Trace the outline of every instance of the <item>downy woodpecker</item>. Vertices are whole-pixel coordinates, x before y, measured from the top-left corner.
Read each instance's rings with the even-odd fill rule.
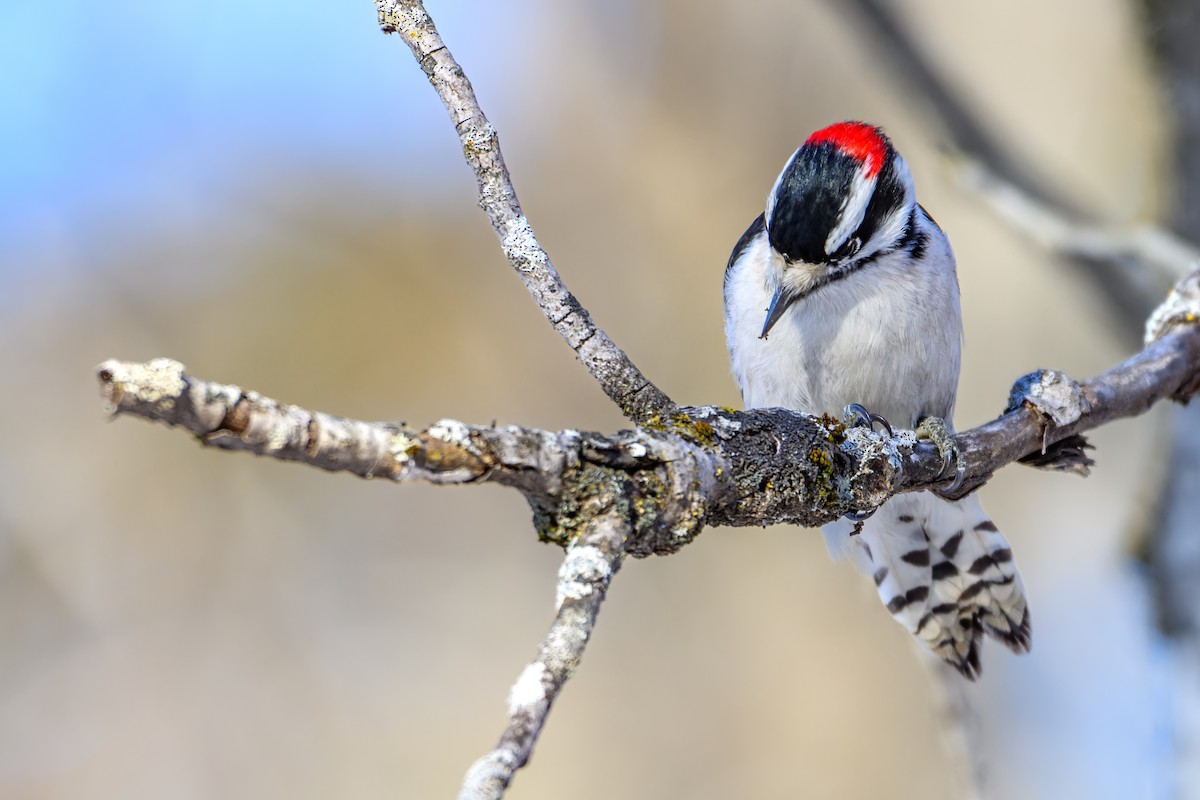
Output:
[[[767,197],[765,212],[753,221],[732,251],[724,276],[725,331],[734,373],[747,408],[782,407],[813,414],[838,413],[851,404],[860,404],[895,425],[944,434],[949,430],[959,372],[962,326],[954,256],[943,230],[917,202],[908,166],[881,129],[859,122],[841,122],[813,133],[788,161]],[[976,493],[953,502],[930,492],[895,495],[860,525],[846,518],[823,528],[832,555],[850,557],[876,584],[881,600],[903,626],[970,680],[980,672],[979,645],[987,632],[1018,653],[1030,649],[1030,621],[1023,586],[1008,543],[982,509]]]

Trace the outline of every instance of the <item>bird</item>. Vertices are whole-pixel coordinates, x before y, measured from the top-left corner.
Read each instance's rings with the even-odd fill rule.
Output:
[[[962,324],[956,263],[947,235],[917,200],[909,166],[880,127],[858,121],[843,121],[813,132],[787,161],[767,196],[765,208],[737,241],[724,273],[725,332],[734,376],[747,409],[780,407],[810,414],[840,414],[887,421],[933,439],[945,456],[956,455],[951,421],[960,367]],[[980,675],[980,646],[986,633],[1019,654],[1030,650],[1030,617],[1024,587],[1007,540],[983,510],[977,492],[955,500],[927,491],[895,495],[868,517],[848,516],[822,529],[833,557],[849,559],[873,581],[888,612],[921,642],[970,681]]]

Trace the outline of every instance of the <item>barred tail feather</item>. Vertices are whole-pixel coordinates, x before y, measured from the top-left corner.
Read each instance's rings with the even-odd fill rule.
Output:
[[[976,495],[949,502],[930,493],[911,493],[891,498],[854,533],[852,524],[844,520],[824,527],[827,542],[834,557],[848,557],[876,583],[881,600],[899,623],[970,680],[980,673],[979,646],[985,632],[1019,654],[1030,649],[1030,618],[1023,585],[1007,541],[983,511]]]

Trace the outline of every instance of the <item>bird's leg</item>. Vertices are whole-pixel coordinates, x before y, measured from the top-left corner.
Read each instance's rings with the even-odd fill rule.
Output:
[[[874,431],[874,425],[879,424],[886,430],[889,437],[894,437],[893,429],[885,418],[869,411],[862,404],[855,403],[847,406],[843,412],[843,423],[849,427],[866,427]],[[861,530],[862,522],[874,514],[876,509],[846,513],[845,518],[853,522],[857,523],[854,531],[851,535],[857,534]]]
[[[918,439],[924,439],[935,445],[943,460],[942,475],[953,463],[955,471],[954,481],[948,486],[941,489],[935,489],[934,492],[942,496],[952,495],[962,486],[966,472],[966,464],[957,445],[944,420],[938,417],[926,416],[920,420],[915,430]]]

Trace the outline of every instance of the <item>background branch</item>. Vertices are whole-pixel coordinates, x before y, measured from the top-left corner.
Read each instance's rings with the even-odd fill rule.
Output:
[[[971,154],[994,172],[1004,176],[1030,196],[1066,208],[1066,202],[1060,198],[1021,161],[1015,158],[960,92],[932,62],[925,50],[904,24],[903,17],[888,0],[849,0],[835,4],[840,11],[849,11],[854,29],[863,31],[890,64],[892,78],[904,84],[908,95],[924,103],[927,118],[934,122],[945,142],[955,150]]]
[[[986,123],[979,107],[973,106],[936,66],[888,0],[851,0],[844,5],[895,68],[894,74],[909,93],[923,102],[931,120],[956,160],[966,163],[959,173],[967,187],[982,193],[990,208],[1017,231],[1083,268],[1079,272],[1100,290],[1113,311],[1134,325],[1158,302],[1166,288],[1195,265],[1194,249],[1171,234],[1153,226],[1140,226],[1126,231],[1112,232],[1111,227],[1087,220],[1084,212],[1029,168],[1027,159],[1018,159]]]
[[[962,159],[959,175],[963,185],[978,194],[992,211],[1014,231],[1034,243],[1064,258],[1075,259],[1122,272],[1135,292],[1138,305],[1150,306],[1158,302],[1164,287],[1172,284],[1200,263],[1200,252],[1189,242],[1161,227],[1153,225],[1138,225],[1123,227],[1081,221],[1054,204],[1041,201],[970,157]]]
[[[1158,511],[1149,521],[1143,551],[1149,564],[1160,625],[1174,646],[1171,714],[1167,723],[1172,735],[1172,789],[1179,798],[1200,798],[1200,695],[1197,691],[1196,676],[1200,671],[1200,553],[1195,510],[1200,478],[1200,406],[1193,404],[1175,414],[1170,429],[1172,445]],[[1200,5],[1193,0],[1153,0],[1142,5],[1143,20],[1166,95],[1172,142],[1167,191],[1172,197],[1169,223],[1175,232],[1193,242],[1200,241],[1200,121],[1200,50],[1195,46],[1200,32]]]

